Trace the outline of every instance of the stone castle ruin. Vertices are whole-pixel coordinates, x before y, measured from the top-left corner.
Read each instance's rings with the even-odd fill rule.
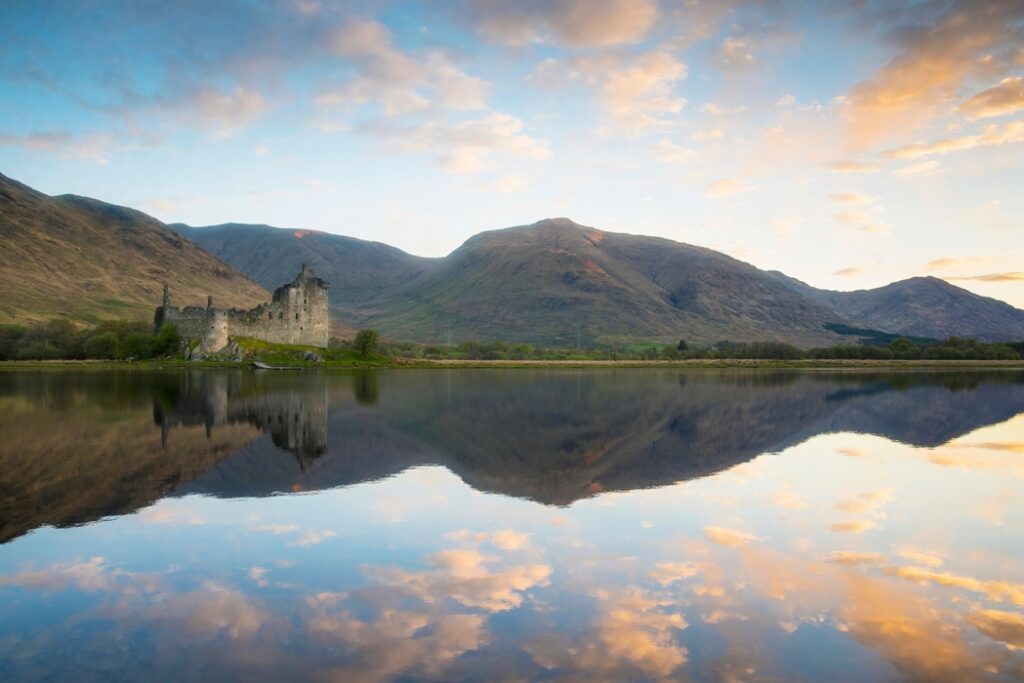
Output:
[[[327,347],[329,334],[328,291],[329,283],[317,277],[303,264],[302,269],[293,282],[280,286],[273,294],[271,301],[248,310],[214,308],[212,295],[208,298],[206,307],[188,306],[182,309],[171,305],[168,287],[164,285],[162,305],[155,310],[154,329],[158,330],[165,323],[173,323],[182,338],[200,342],[194,353],[205,355],[216,353],[228,346],[231,337],[247,337],[274,343]]]

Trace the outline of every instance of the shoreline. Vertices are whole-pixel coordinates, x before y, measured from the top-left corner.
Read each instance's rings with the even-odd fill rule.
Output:
[[[295,364],[286,368],[257,371],[270,372],[321,370],[415,369],[602,369],[606,368],[669,369],[713,369],[730,368],[753,369],[956,369],[970,370],[985,369],[1024,370],[1024,360],[890,360],[834,359],[792,360],[750,359],[625,360],[484,360],[395,358],[360,362]],[[127,369],[150,370],[212,369],[252,369],[252,361],[208,361],[158,360],[136,361],[82,360],[35,360],[31,361],[0,361],[0,370],[43,369]]]

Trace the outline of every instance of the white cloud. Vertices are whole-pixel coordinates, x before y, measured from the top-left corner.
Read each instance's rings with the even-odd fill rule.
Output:
[[[696,161],[699,155],[696,151],[677,144],[668,139],[662,139],[657,144],[652,147],[652,152],[656,158],[660,161],[668,163],[690,163]]]
[[[552,87],[559,87],[572,82],[580,82],[591,90],[614,124],[630,134],[639,134],[675,125],[671,115],[680,113],[688,103],[675,92],[676,87],[687,75],[687,67],[665,50],[654,50],[626,57],[608,55],[576,58],[565,62],[549,59],[538,64],[530,78],[535,82]]]
[[[710,182],[706,186],[704,192],[705,196],[713,199],[717,199],[751,191],[757,188],[741,180],[735,179],[721,179]]]

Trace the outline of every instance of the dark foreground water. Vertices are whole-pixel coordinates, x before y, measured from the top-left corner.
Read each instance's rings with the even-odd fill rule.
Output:
[[[1024,373],[914,373],[628,370],[606,371],[423,371],[335,374],[224,372],[0,372],[0,681],[17,681],[1009,681],[1024,680]]]

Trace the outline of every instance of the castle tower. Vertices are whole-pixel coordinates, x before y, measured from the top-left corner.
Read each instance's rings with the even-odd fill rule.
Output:
[[[169,288],[167,282],[163,283],[162,303],[162,307],[167,308],[170,304]]]

